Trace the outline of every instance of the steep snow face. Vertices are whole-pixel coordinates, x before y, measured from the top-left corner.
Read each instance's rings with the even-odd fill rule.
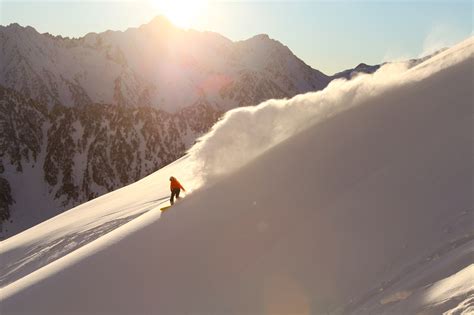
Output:
[[[6,286],[0,291],[2,313],[62,314],[67,313],[91,314],[98,313],[122,314],[231,313],[258,314],[271,313],[400,313],[404,314],[468,309],[473,289],[469,280],[472,274],[473,220],[472,100],[474,41],[470,39],[407,71],[399,67],[382,70],[383,76],[362,76],[350,81],[336,81],[322,92],[299,96],[287,101],[264,103],[252,110],[236,110],[230,113],[184,158],[134,184],[96,199],[2,242],[0,249],[3,266],[1,279]],[[174,174],[192,193],[160,217],[159,210],[168,195],[167,178]],[[118,228],[121,224],[140,214],[138,218]],[[238,147],[247,154],[238,154]]]
[[[253,105],[272,97],[290,97],[300,93],[325,88],[330,78],[305,64],[280,43],[265,36],[258,36],[249,40],[235,43],[215,33],[180,30],[159,16],[148,24],[122,32],[109,31],[99,34],[91,33],[80,39],[68,39],[38,33],[31,27],[24,28],[16,24],[0,28],[0,57],[3,65],[0,69],[0,84],[20,92],[25,96],[52,105],[60,103],[69,106],[102,103],[117,104],[127,106],[151,106],[170,112],[174,112],[199,102],[205,102],[219,109],[229,109],[236,106]]]

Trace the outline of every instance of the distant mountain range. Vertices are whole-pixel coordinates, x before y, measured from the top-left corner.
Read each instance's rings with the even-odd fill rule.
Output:
[[[203,102],[219,109],[229,109],[238,106],[252,105],[273,97],[287,97],[300,93],[324,88],[330,81],[329,77],[307,65],[293,54],[287,47],[265,35],[258,35],[244,41],[234,42],[216,33],[178,29],[162,17],[157,17],[148,24],[123,31],[108,31],[99,34],[91,33],[79,39],[62,38],[36,32],[32,27],[22,27],[15,23],[0,29],[1,48],[0,55],[4,65],[0,70],[0,84],[20,92],[26,97],[35,99],[51,106],[58,104],[70,107],[98,103],[114,104],[129,107],[149,106],[171,112]]]
[[[335,79],[343,78],[349,80],[355,75],[358,73],[365,73],[369,74],[373,73],[378,70],[381,66],[382,65],[368,65],[364,63],[360,63],[360,64],[355,67],[356,68],[349,69],[339,72],[335,74],[330,78]]]
[[[138,180],[182,156],[198,137],[208,130],[224,112],[235,107],[253,105],[272,98],[288,98],[302,93],[324,89],[333,78],[346,77],[354,71],[373,72],[378,66],[357,67],[332,77],[310,67],[292,53],[289,48],[265,35],[258,35],[247,40],[234,42],[216,33],[178,29],[161,16],[147,24],[124,31],[108,31],[73,39],[38,33],[34,28],[17,25],[0,26],[0,138],[0,217],[3,221],[1,236],[8,237],[80,203]]]

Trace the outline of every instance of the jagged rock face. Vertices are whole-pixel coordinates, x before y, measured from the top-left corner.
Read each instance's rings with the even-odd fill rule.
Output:
[[[47,110],[45,106],[39,103],[23,97],[19,94],[10,89],[0,88],[0,222],[10,218],[10,207],[14,201],[7,175],[5,174],[5,166],[8,165],[17,172],[22,172],[24,163],[36,161],[41,151],[44,140],[43,138],[42,127],[45,122]]]
[[[0,227],[2,222],[9,219],[10,217],[10,207],[13,202],[13,200],[11,194],[11,188],[7,179],[6,179],[2,176],[0,176]],[[3,173],[4,169],[2,165],[0,165],[0,172]]]
[[[108,31],[101,34],[91,33],[81,38],[73,39],[39,33],[31,27],[22,27],[17,24],[0,27],[0,131],[0,221],[9,226],[9,232],[2,236],[14,234],[29,226],[15,227],[15,220],[28,220],[29,211],[36,211],[30,226],[73,206],[138,180],[182,156],[198,136],[206,132],[225,111],[240,106],[254,105],[271,98],[283,98],[324,88],[330,81],[329,77],[307,65],[293,54],[287,47],[265,35],[259,35],[244,41],[233,42],[217,33],[178,29],[160,17],[148,24],[122,32]],[[20,201],[37,198],[44,209],[55,208],[52,212],[29,208],[33,204]],[[32,179],[29,188],[22,184]],[[24,212],[20,218],[14,212]]]
[[[382,65],[368,65],[364,63],[361,63],[352,69],[348,69],[341,72],[339,72],[335,74],[330,78],[335,79],[344,78],[348,80],[349,80],[354,76],[360,73],[364,73],[369,74],[376,72]]]
[[[14,165],[17,171],[22,171],[22,161],[26,161],[35,160],[40,152],[43,143],[42,126],[45,121],[47,113],[46,107],[42,104],[26,98],[10,89],[0,88],[0,156],[8,163]]]

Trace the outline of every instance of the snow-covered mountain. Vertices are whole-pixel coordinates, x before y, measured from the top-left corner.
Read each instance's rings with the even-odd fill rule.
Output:
[[[330,81],[329,77],[307,65],[293,54],[287,47],[265,35],[259,35],[244,41],[234,42],[216,33],[178,29],[161,16],[145,25],[123,31],[109,31],[99,34],[91,33],[81,38],[73,39],[38,33],[35,29],[14,24],[0,27],[0,148],[0,222],[0,239],[17,233],[73,206],[133,182],[177,159],[229,109],[241,106],[254,105],[271,98],[283,98],[324,88]]]
[[[365,73],[369,74],[373,73],[379,69],[383,64],[381,65],[368,65],[364,63],[361,63],[354,68],[345,70],[337,73],[330,77],[333,79],[346,78],[344,79],[350,80],[353,76],[361,73]]]
[[[355,68],[347,69],[336,73],[329,77],[332,80],[343,78],[349,80],[360,74],[371,74],[377,71],[380,67],[389,63],[394,63],[394,61],[389,62],[385,62],[380,64],[370,65],[363,63],[358,64]],[[447,49],[448,48],[443,48],[432,53],[419,58],[409,59],[403,63],[408,67],[413,67],[431,58]]]
[[[205,133],[212,123],[222,114],[205,104],[199,104],[170,113],[150,107],[126,107],[102,104],[92,104],[75,107],[67,107],[59,105],[48,111],[47,107],[30,99],[24,98],[19,92],[0,87],[0,149],[2,153],[0,164],[0,183],[2,190],[0,214],[3,219],[4,235],[12,235],[19,231],[26,229],[71,207],[136,181],[177,159],[193,144],[196,136]]]
[[[259,105],[230,111],[184,157],[136,183],[97,198],[1,242],[0,303],[2,314],[393,314],[467,314],[473,311],[474,275],[472,260],[474,244],[473,180],[474,162],[472,158],[474,114],[473,85],[474,37],[463,42],[411,68],[403,64],[386,65],[372,75],[360,75],[350,81],[336,80],[323,91],[297,96],[289,100],[270,100]],[[168,178],[175,175],[190,193],[166,213],[160,214],[159,208],[168,203]]]
[[[322,89],[330,81],[326,75],[310,67],[295,56],[287,47],[265,35],[259,35],[244,41],[234,42],[216,33],[178,29],[161,16],[147,24],[124,31],[108,31],[100,34],[92,33],[77,39],[54,37],[48,34],[40,34],[30,26],[25,28],[15,24],[0,28],[0,57],[2,64],[0,71],[0,84],[20,92],[25,96],[52,105],[78,106],[93,103],[117,104],[129,107],[150,106],[171,112],[203,102],[221,110],[244,105],[254,105],[266,99],[288,97],[304,92]]]

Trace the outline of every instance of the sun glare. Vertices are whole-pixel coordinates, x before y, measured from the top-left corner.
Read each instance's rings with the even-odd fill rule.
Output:
[[[202,0],[150,0],[157,14],[166,16],[173,24],[179,27],[187,28],[191,27],[197,23],[199,17],[202,16],[206,8],[206,1]]]

